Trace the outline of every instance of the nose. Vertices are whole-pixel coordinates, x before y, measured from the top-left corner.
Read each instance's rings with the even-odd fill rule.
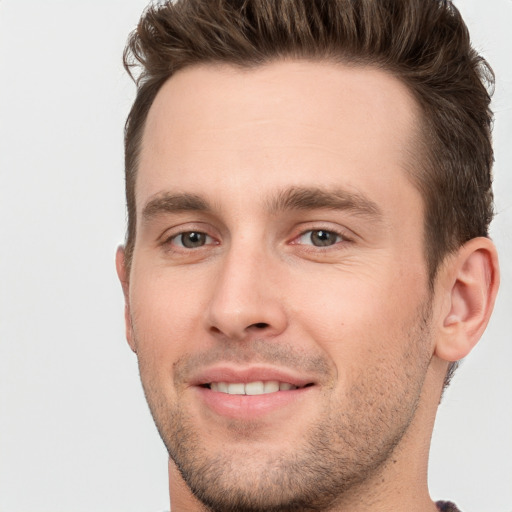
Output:
[[[219,263],[218,274],[215,280],[212,294],[207,313],[208,330],[214,335],[223,339],[240,340],[258,336],[275,337],[282,333],[287,328],[287,316],[282,294],[278,284],[279,262],[261,250],[237,250],[233,247],[223,260]]]

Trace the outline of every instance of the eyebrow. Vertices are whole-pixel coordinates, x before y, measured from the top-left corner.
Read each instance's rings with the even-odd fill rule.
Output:
[[[311,210],[320,209],[343,210],[375,220],[380,220],[382,217],[382,212],[378,205],[363,194],[345,189],[291,187],[291,188],[281,191],[268,201],[268,209],[273,213],[289,210]]]
[[[273,214],[284,211],[299,210],[305,211],[322,209],[343,210],[374,220],[380,220],[383,214],[377,204],[361,193],[339,189],[325,189],[317,187],[291,187],[276,193],[265,202],[269,212]],[[159,215],[190,211],[212,212],[212,208],[206,199],[196,194],[184,193],[170,193],[164,192],[150,200],[143,208],[142,217],[146,222]]]
[[[194,194],[182,193],[173,194],[169,193],[162,193],[150,200],[143,208],[142,215],[144,221],[148,221],[157,216],[163,214],[191,211],[202,211],[204,212],[211,211],[211,208],[205,199],[200,196]]]

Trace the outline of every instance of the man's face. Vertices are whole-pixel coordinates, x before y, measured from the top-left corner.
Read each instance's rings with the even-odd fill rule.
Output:
[[[430,327],[430,300],[424,255],[422,198],[407,176],[414,160],[417,113],[415,102],[402,84],[382,71],[324,63],[281,62],[246,71],[226,66],[192,67],[178,73],[163,86],[150,110],[143,138],[136,188],[137,234],[129,283],[129,339],[138,357],[142,382],[154,419],[175,465],[197,497],[219,510],[268,510],[306,510],[310,500],[326,508],[379,473],[415,428],[415,417],[433,349]]]

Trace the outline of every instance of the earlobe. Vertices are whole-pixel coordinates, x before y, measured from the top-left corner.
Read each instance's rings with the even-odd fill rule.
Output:
[[[442,334],[437,338],[435,352],[438,357],[446,361],[457,361],[465,357],[477,343],[487,326],[494,304],[499,284],[499,269],[496,249],[492,241],[486,238],[480,237],[471,240],[461,247],[456,254],[450,257],[441,277],[445,282],[443,289],[446,295],[445,308],[442,315],[440,328]]]
[[[127,270],[124,246],[118,246],[116,253],[116,268],[118,277],[122,286],[125,304],[125,309],[124,313],[125,319],[125,324],[126,338],[130,347],[131,347],[132,351],[136,353],[136,347],[134,341],[133,331],[131,319],[129,295],[129,276]]]

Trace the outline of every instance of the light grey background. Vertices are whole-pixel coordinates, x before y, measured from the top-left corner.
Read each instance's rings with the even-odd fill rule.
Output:
[[[122,126],[135,90],[121,67],[121,55],[128,32],[135,26],[146,0],[2,0],[0,10],[0,512],[150,512],[168,507],[165,451],[150,418],[139,383],[135,358],[124,341],[122,295],[114,272],[114,251],[124,237],[124,211]],[[491,61],[498,78],[494,104],[496,153],[495,175],[497,214],[492,233],[501,254],[502,286],[493,320],[484,338],[459,371],[441,407],[433,439],[430,472],[432,497],[455,500],[464,512],[512,512],[512,345],[510,333],[512,310],[512,0],[459,0],[457,4],[468,21],[476,46]]]

